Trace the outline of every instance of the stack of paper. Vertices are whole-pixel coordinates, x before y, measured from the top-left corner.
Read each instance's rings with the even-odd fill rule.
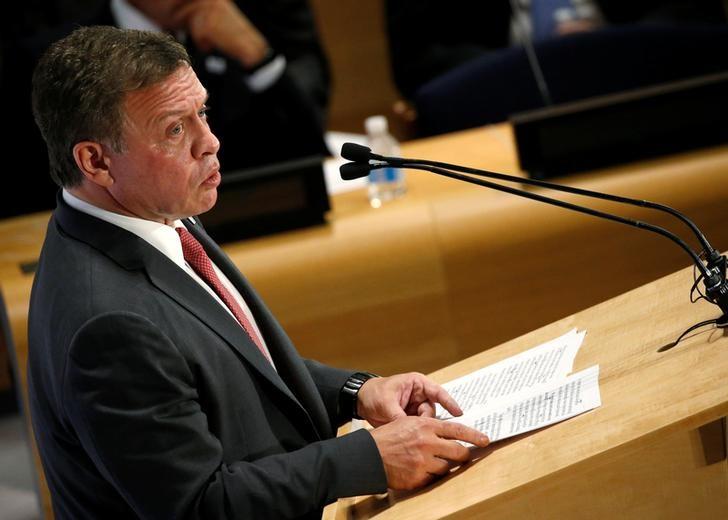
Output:
[[[601,405],[598,381],[600,368],[596,365],[571,375],[574,360],[586,332],[573,329],[565,335],[443,385],[463,409],[465,415],[454,418],[438,405],[438,417],[459,422],[475,428],[487,435],[492,442],[552,424],[569,418],[595,408]]]

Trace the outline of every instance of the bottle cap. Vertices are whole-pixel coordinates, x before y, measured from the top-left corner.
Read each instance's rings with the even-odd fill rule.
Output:
[[[374,116],[371,116],[365,119],[365,127],[367,134],[372,135],[377,135],[386,134],[388,131],[388,123],[386,117],[382,115],[378,115]]]

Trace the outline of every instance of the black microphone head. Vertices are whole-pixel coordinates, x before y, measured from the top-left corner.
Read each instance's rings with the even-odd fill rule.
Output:
[[[343,180],[353,180],[367,176],[371,170],[370,166],[367,164],[359,162],[349,162],[341,165],[340,170],[340,175]]]
[[[364,163],[370,160],[371,149],[368,147],[354,143],[348,142],[343,144],[341,151],[341,156],[345,159],[356,162]]]

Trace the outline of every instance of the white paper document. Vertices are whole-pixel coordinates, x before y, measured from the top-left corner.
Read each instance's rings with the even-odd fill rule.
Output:
[[[486,406],[491,404],[500,406],[508,402],[526,397],[563,380],[572,370],[575,357],[583,341],[586,332],[573,329],[560,337],[449,382],[443,385],[465,413],[472,408]],[[437,416],[443,419],[452,417],[438,404]]]
[[[493,442],[559,422],[595,408],[601,405],[599,386],[599,367],[596,365],[571,375],[575,358],[587,332],[573,329],[564,335],[442,385],[458,403],[464,412],[463,416],[454,418],[438,405],[437,416],[444,420],[450,420],[470,426],[486,434]]]
[[[598,380],[600,367],[596,365],[571,375],[548,389],[542,390],[522,399],[509,399],[501,402],[494,400],[488,405],[479,405],[470,409],[462,416],[450,420],[470,426],[488,435],[491,442],[500,440],[562,421],[598,407],[601,403]]]

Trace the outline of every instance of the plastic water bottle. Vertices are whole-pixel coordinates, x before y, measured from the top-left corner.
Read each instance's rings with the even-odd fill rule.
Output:
[[[398,168],[387,167],[371,171],[368,177],[368,188],[369,200],[372,207],[377,208],[386,202],[390,201],[403,195],[406,191],[403,172]],[[386,118],[382,115],[369,117],[365,121],[365,127],[370,147],[374,153],[385,156],[400,156],[399,144],[389,132]]]

